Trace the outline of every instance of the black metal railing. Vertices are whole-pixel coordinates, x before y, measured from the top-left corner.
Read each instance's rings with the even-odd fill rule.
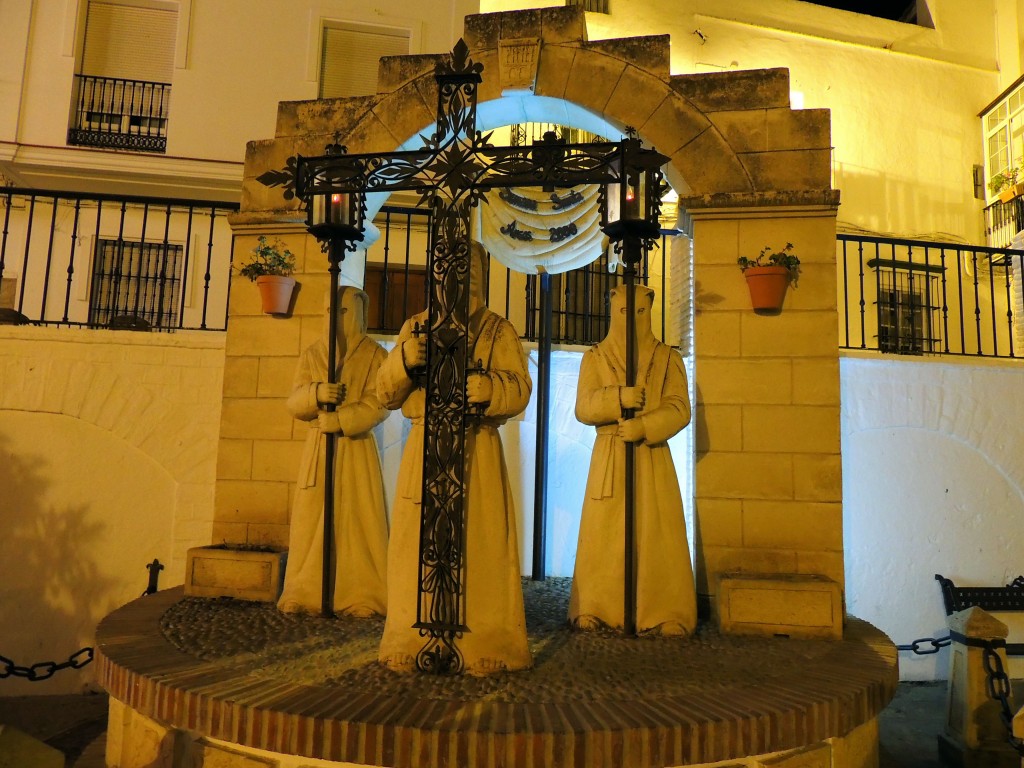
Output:
[[[167,83],[84,75],[75,75],[75,106],[67,137],[68,145],[151,152],[166,152],[167,123],[170,103],[171,85]]]
[[[609,14],[609,0],[565,0],[565,5],[570,6],[581,6],[587,11],[591,12]]]
[[[374,220],[382,234],[367,256],[365,288],[370,298],[369,331],[381,334],[397,333],[405,319],[425,308],[427,285],[426,266],[429,250],[430,212],[422,209],[385,205]],[[607,253],[586,267],[550,276],[549,288],[552,304],[552,343],[590,345],[604,338],[608,328],[608,291],[619,282],[621,276],[608,270],[608,257]],[[540,276],[517,273],[492,258],[488,268],[488,306],[509,319],[527,341],[538,341],[541,327],[542,283]],[[655,289],[654,332],[661,339],[667,339],[667,252],[670,237],[677,233],[673,230],[664,230],[659,247],[646,253],[638,269],[639,280]],[[661,269],[650,269],[654,260]]]
[[[997,202],[984,208],[984,218],[985,236],[987,244],[993,247],[1010,248],[1014,237],[1017,233],[1024,229],[1024,198],[1018,197],[1007,203]]]
[[[944,354],[1010,358],[1020,356],[1024,319],[1020,279],[1024,265],[1024,251],[950,243],[841,234],[837,236],[840,347],[900,354]]]
[[[170,331],[180,329],[225,330],[227,321],[227,298],[230,280],[231,234],[225,217],[239,208],[235,203],[56,192],[0,187],[0,309],[9,321],[51,325],[145,329]]]
[[[984,222],[986,243],[993,247],[1009,248],[1015,235],[1024,229],[1024,198],[1018,197],[1006,203],[997,202],[984,208]]]

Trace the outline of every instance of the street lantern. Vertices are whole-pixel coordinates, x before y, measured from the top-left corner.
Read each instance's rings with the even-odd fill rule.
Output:
[[[341,262],[347,251],[355,251],[357,242],[364,240],[364,221],[365,209],[363,193],[344,189],[343,184],[352,185],[351,169],[342,167],[341,172],[322,177],[307,173],[305,159],[299,157],[296,166],[297,193],[307,204],[307,229],[321,244],[329,262],[328,383],[337,383],[338,291]],[[333,615],[332,586],[332,573],[334,569],[334,500],[336,433],[327,433],[324,455],[324,502],[322,563],[321,612],[324,617]],[[327,147],[327,156],[344,156],[345,148],[337,144]],[[332,402],[324,405],[326,411],[333,411],[337,408]]]
[[[361,193],[354,192],[328,192],[313,193],[308,205],[307,216],[307,229],[320,241],[330,243],[336,240],[351,242],[361,241],[364,237],[363,226],[364,213]]]
[[[625,377],[626,385],[631,387],[637,384],[637,363],[635,311],[635,294],[636,268],[641,260],[644,246],[650,247],[660,234],[661,168],[669,159],[651,149],[644,149],[632,130],[628,129],[629,137],[620,141],[617,155],[608,162],[615,179],[604,184],[604,205],[602,209],[602,229],[623,256],[623,283],[626,290],[626,356]],[[624,556],[623,631],[628,636],[636,635],[635,512],[635,444],[626,441],[624,460]],[[623,409],[622,417],[629,420],[636,415],[633,409]]]
[[[619,156],[612,160],[610,166],[618,178],[605,184],[604,192],[605,202],[602,212],[602,229],[612,241],[620,241],[626,238],[652,239],[659,234],[661,179],[660,168],[669,159],[651,149],[643,149],[638,138],[627,138],[620,142]]]

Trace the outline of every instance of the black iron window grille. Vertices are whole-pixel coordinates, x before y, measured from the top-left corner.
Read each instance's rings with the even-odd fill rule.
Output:
[[[938,351],[940,339],[937,335],[941,327],[937,316],[941,308],[934,303],[939,294],[938,277],[935,271],[942,271],[941,267],[927,268],[923,265],[902,264],[895,261],[875,259],[867,263],[876,270],[878,293],[877,305],[878,315],[878,347],[881,352],[901,354],[924,354]]]
[[[167,120],[170,102],[171,84],[109,77],[76,75],[75,109],[67,139],[69,145],[162,153],[166,151]]]
[[[183,247],[175,244],[134,242],[112,239],[98,239],[96,243],[89,317],[90,325],[147,328],[172,328],[177,326]]]
[[[605,137],[576,127],[559,125],[552,123],[520,123],[509,125],[509,145],[514,146],[526,146],[542,139],[545,133],[553,132],[560,138],[571,144],[582,143],[600,143],[608,141]]]
[[[566,0],[565,6],[578,6],[583,7],[585,11],[597,13],[609,14],[609,0]]]
[[[382,235],[367,255],[364,288],[369,297],[368,329],[373,333],[393,334],[399,331],[405,319],[427,308],[427,267],[430,248],[425,236],[430,229],[431,210],[385,205],[374,220]],[[604,253],[591,264],[568,272],[550,275],[550,292],[552,299],[551,344],[592,345],[607,335],[610,309],[608,302],[609,291],[621,282],[621,274],[609,268],[608,254]],[[513,280],[513,272],[492,256],[488,269],[488,307],[513,321],[525,341],[540,341],[542,320],[541,280],[539,275],[522,275]],[[660,340],[667,341],[668,304],[666,279],[669,238],[677,234],[676,230],[664,229],[659,247],[645,251],[637,270],[637,280],[655,289],[655,317],[661,317],[653,331]]]

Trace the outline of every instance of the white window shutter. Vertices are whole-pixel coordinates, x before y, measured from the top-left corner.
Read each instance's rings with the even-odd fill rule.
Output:
[[[409,33],[404,30],[384,30],[347,24],[343,26],[325,26],[321,59],[320,98],[368,95],[376,93],[378,65],[379,59],[384,56],[409,54]]]
[[[169,9],[122,4],[106,0],[89,0],[81,74],[85,75],[166,83],[171,83],[174,63],[177,11]]]

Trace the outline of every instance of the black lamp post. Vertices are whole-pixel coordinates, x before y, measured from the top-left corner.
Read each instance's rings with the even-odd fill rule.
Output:
[[[336,384],[337,366],[337,333],[338,289],[340,264],[347,250],[355,250],[355,244],[364,238],[363,230],[365,207],[362,194],[355,192],[337,192],[328,190],[311,194],[307,199],[307,230],[320,241],[329,261],[328,383]],[[333,529],[336,433],[327,433],[325,452],[322,597],[321,610],[323,616],[333,615],[331,579],[334,537]],[[332,403],[326,405],[327,411],[335,411],[336,405]],[[335,150],[334,154],[344,153],[344,147]]]
[[[637,265],[642,257],[643,245],[655,241],[660,233],[661,168],[669,159],[651,149],[643,149],[641,143],[630,131],[630,137],[620,142],[620,155],[609,164],[619,179],[605,184],[602,214],[602,229],[624,256],[623,278],[626,294],[626,386],[633,387],[636,383],[635,277]],[[631,636],[636,634],[635,515],[635,444],[626,441],[625,450],[624,623],[624,634]],[[623,409],[623,418],[634,418],[634,409]]]

